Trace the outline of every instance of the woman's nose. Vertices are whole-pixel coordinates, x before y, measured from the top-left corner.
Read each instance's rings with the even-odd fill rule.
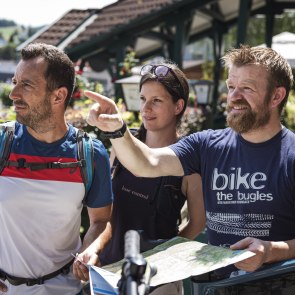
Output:
[[[146,101],[142,103],[141,108],[142,111],[151,109],[152,103],[148,101]]]

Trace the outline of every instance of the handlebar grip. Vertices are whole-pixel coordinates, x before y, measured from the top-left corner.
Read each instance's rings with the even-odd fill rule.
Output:
[[[133,230],[128,230],[125,234],[124,252],[124,256],[125,258],[129,258],[136,257],[140,252],[139,253],[140,245],[140,241],[139,234],[137,231]]]

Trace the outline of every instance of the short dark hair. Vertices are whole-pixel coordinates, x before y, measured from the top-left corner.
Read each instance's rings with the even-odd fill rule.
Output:
[[[286,94],[279,107],[279,112],[281,113],[288,100],[289,93],[291,89],[293,82],[293,76],[291,67],[287,61],[279,53],[274,50],[270,48],[260,47],[251,47],[247,45],[242,45],[237,49],[231,49],[222,57],[225,67],[229,68],[233,65],[237,66],[252,65],[257,65],[261,66],[265,68],[268,74],[268,89],[271,93],[277,87],[284,87],[286,90]]]
[[[52,91],[62,86],[67,88],[68,92],[67,97],[65,101],[65,109],[70,101],[75,85],[75,69],[73,64],[65,52],[52,45],[41,43],[31,43],[24,47],[21,51],[21,60],[27,60],[32,59],[38,57],[43,57],[47,64],[47,68],[44,74],[44,76],[47,82],[47,91]]]

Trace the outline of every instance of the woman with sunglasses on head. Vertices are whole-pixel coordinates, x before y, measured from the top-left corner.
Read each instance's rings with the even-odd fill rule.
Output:
[[[141,252],[151,248],[153,241],[173,238],[176,234],[193,240],[205,227],[205,219],[201,180],[197,173],[187,177],[169,177],[147,178],[136,177],[121,165],[116,158],[113,162],[113,188],[114,194],[113,217],[113,232],[112,239],[100,257],[102,264],[109,264],[124,258],[124,233],[130,229],[142,231],[141,238]],[[181,119],[187,104],[189,93],[189,88],[187,80],[184,74],[174,63],[161,63],[154,65],[146,65],[142,67],[139,87],[140,93],[140,111],[142,119],[142,125],[136,133],[137,137],[150,147],[159,148],[175,143],[180,137],[179,131],[181,126]],[[183,289],[180,281],[156,288],[152,294],[181,294]],[[188,221],[179,231],[178,224],[182,206],[187,199]],[[113,149],[112,155],[114,159],[115,152]]]
[[[205,219],[201,179],[197,173],[187,177],[173,177],[143,178],[135,176],[121,165],[116,158],[113,162],[113,182],[114,199],[113,212],[113,232],[112,239],[100,257],[102,263],[109,264],[124,258],[124,233],[131,229],[141,231],[141,251],[145,251],[152,247],[157,240],[169,239],[177,235],[193,239],[205,228]],[[157,148],[167,146],[179,140],[180,136],[181,119],[187,104],[189,93],[189,88],[187,80],[184,74],[174,63],[161,63],[154,65],[146,65],[142,67],[139,87],[140,93],[140,111],[142,119],[142,125],[136,133],[137,137],[150,147]],[[156,288],[151,294],[182,294],[182,285],[180,281]],[[181,229],[178,228],[182,206],[187,199],[188,221]],[[111,151],[113,157],[116,151]]]
[[[148,178],[137,177],[127,170],[118,160],[115,156],[114,148],[111,153],[112,175],[112,182],[114,197],[112,220],[112,239],[100,255],[100,262],[104,265],[118,261],[124,258],[124,235],[129,230],[137,230],[141,232],[140,242],[141,252],[152,248],[159,243],[179,235],[193,240],[205,227],[205,217],[203,201],[201,178],[198,174],[182,177],[170,176],[166,177]],[[181,119],[186,107],[189,94],[189,88],[187,80],[184,74],[174,63],[161,63],[154,65],[146,65],[141,69],[140,92],[140,111],[142,118],[142,125],[135,133],[136,137],[152,148],[165,147],[178,141],[180,137],[179,130]],[[163,285],[155,289],[151,294],[163,294],[167,295],[182,294],[182,281]],[[187,201],[188,221],[181,229],[178,228],[182,209],[185,201]]]

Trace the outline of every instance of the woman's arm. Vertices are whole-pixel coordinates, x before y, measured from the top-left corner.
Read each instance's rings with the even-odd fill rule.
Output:
[[[203,196],[201,176],[198,174],[192,174],[183,178],[182,189],[183,194],[187,196],[188,219],[187,223],[180,229],[179,235],[186,238],[191,239],[195,239],[197,235],[201,233],[205,227],[206,222],[204,205]]]

